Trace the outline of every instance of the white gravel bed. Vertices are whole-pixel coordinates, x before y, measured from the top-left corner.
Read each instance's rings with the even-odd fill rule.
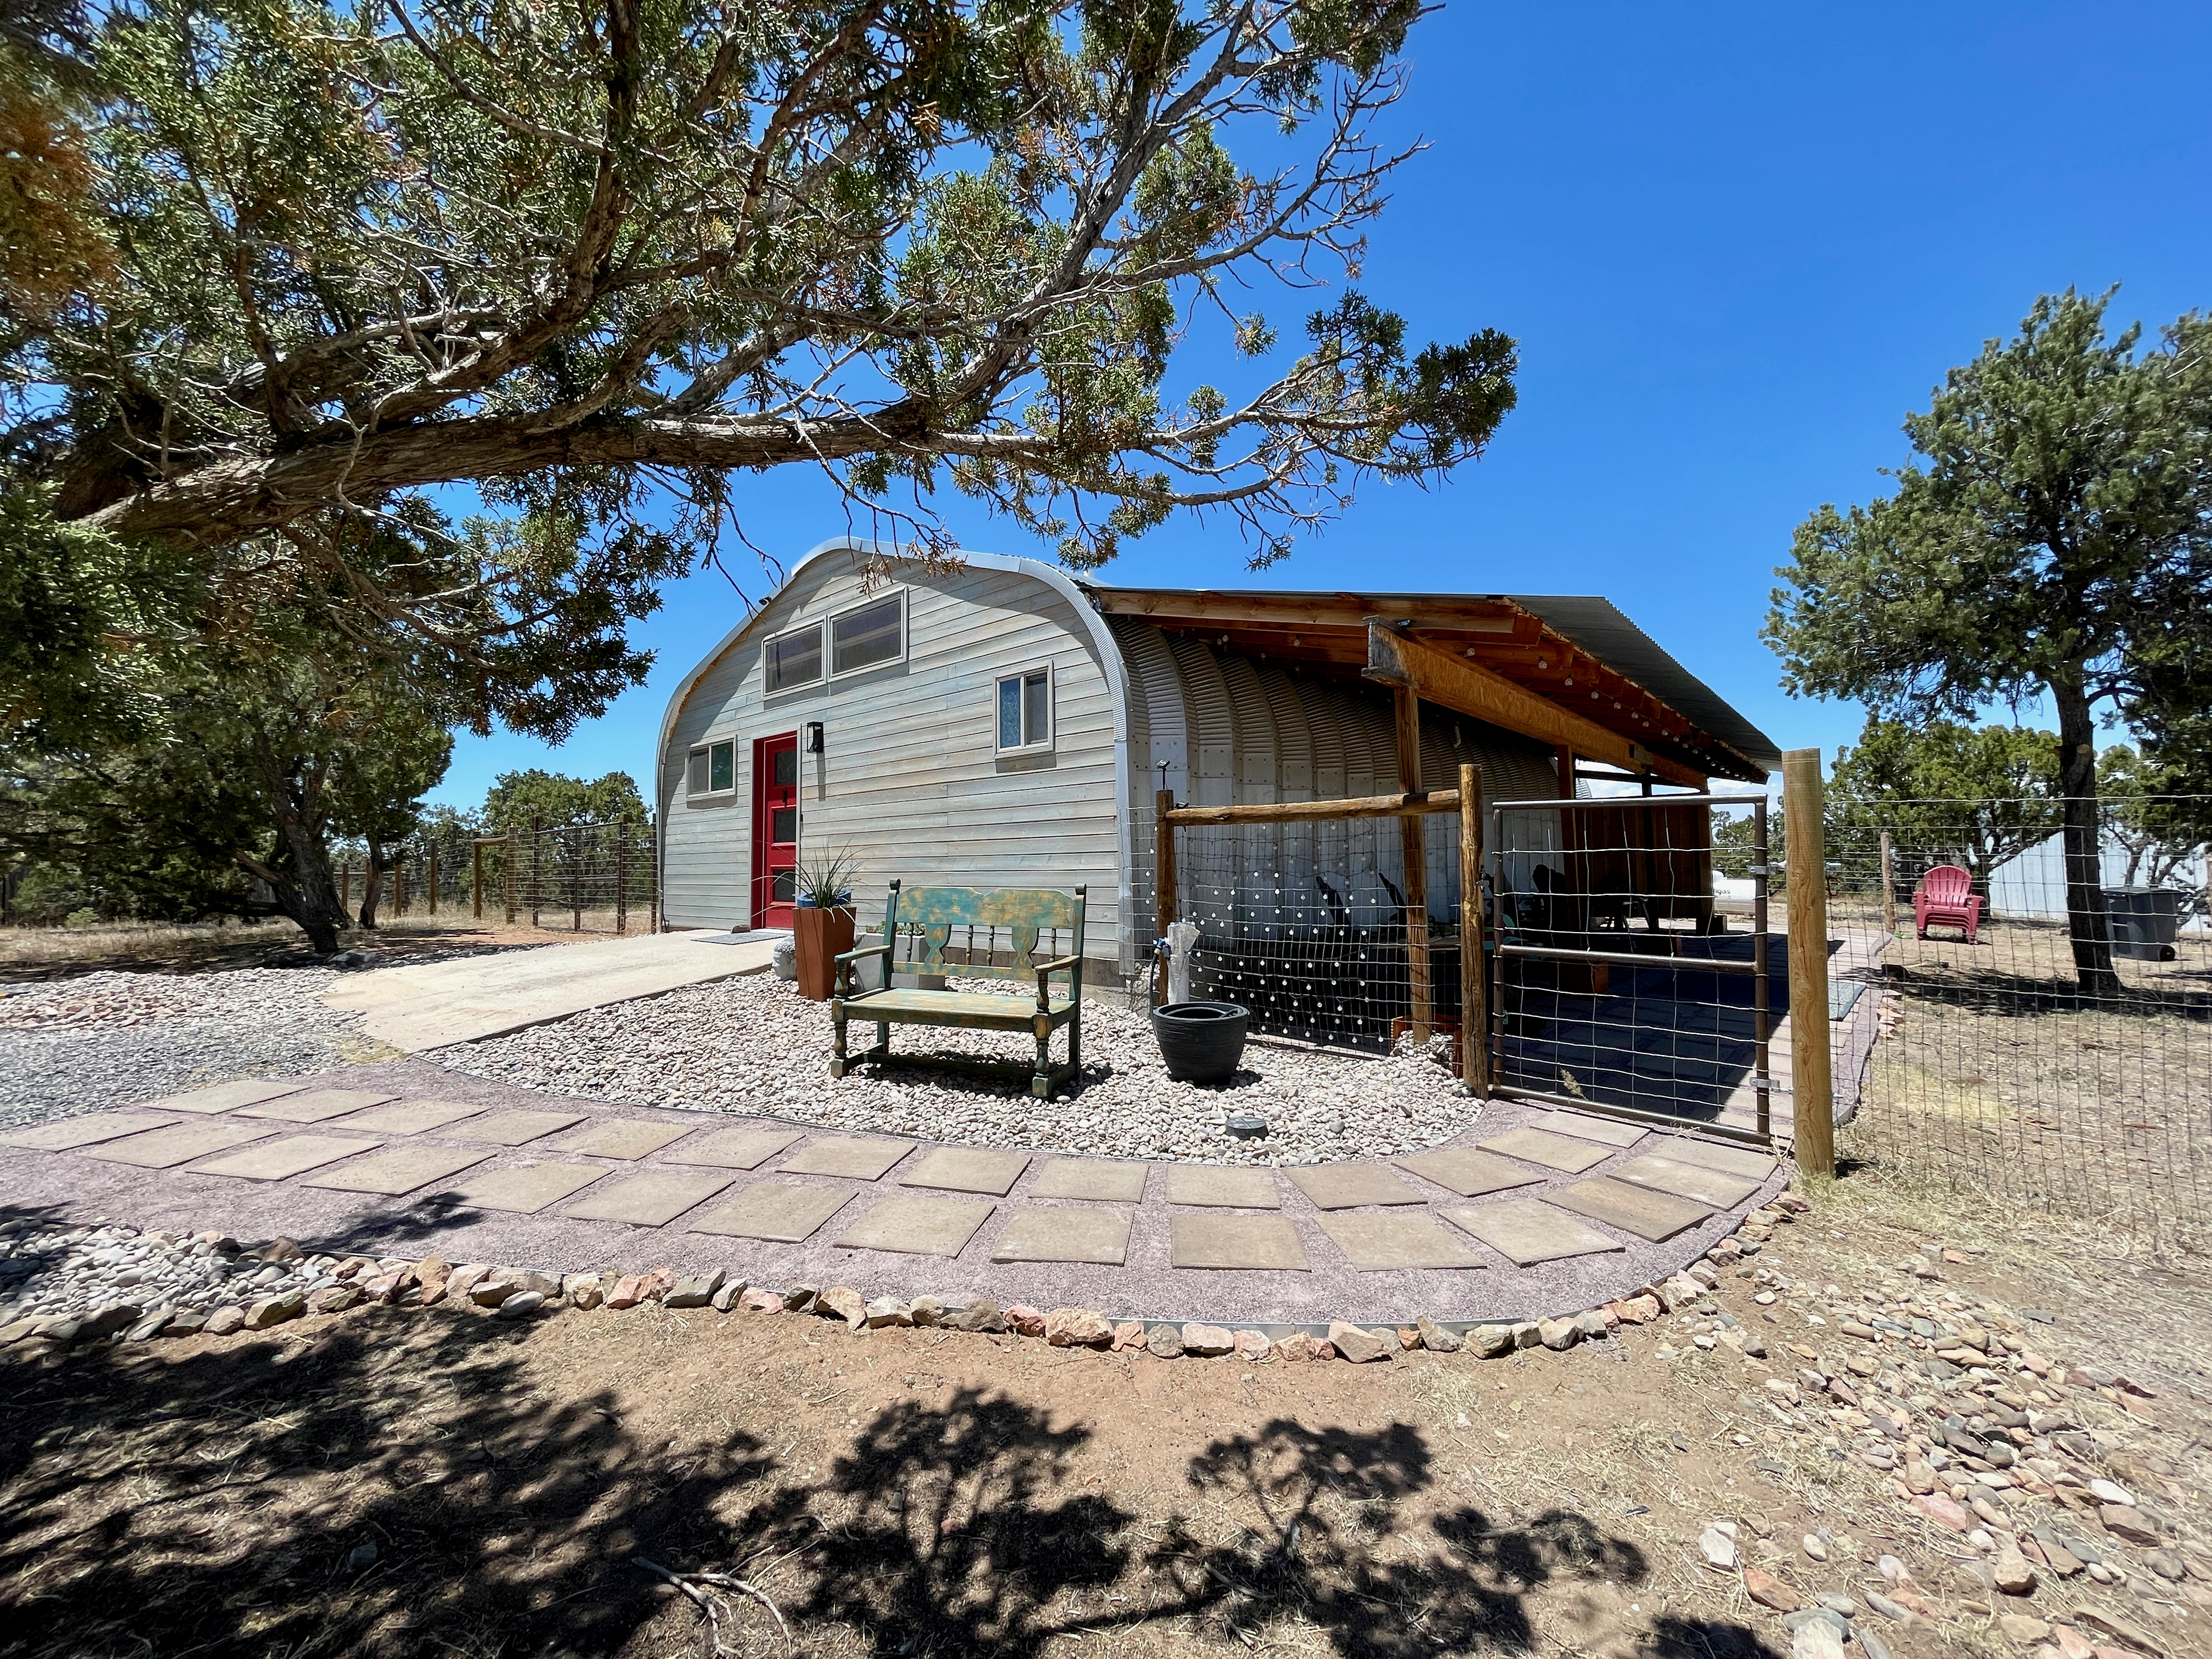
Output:
[[[318,994],[338,975],[333,969],[253,969],[185,975],[103,972],[55,981],[0,988],[0,1129],[73,1115],[243,1075],[293,1075],[333,1066],[362,1056],[344,1050],[359,1027],[360,1013],[326,1007]]]
[[[1442,1065],[1418,1052],[1383,1058],[1249,1042],[1235,1084],[1203,1089],[1167,1077],[1146,1013],[1091,1001],[1084,1006],[1082,1087],[1044,1103],[1018,1081],[872,1064],[840,1080],[830,1076],[830,1026],[826,1006],[801,998],[795,985],[761,974],[592,1011],[513,1035],[441,1050],[430,1056],[450,1070],[523,1088],[635,1104],[785,1118],[830,1127],[884,1132],[953,1142],[1136,1158],[1278,1164],[1390,1155],[1433,1146],[1472,1126],[1481,1110]],[[1025,1034],[893,1026],[893,1054],[939,1051],[1033,1061],[1033,1041]],[[1258,1113],[1271,1127],[1266,1139],[1238,1140],[1222,1127],[1229,1113]],[[854,1024],[848,1035],[855,1049],[873,1042],[873,1027]],[[960,981],[960,989],[1005,990],[997,981]]]

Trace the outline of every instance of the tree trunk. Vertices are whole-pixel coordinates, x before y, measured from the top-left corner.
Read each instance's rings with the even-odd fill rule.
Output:
[[[2089,702],[2079,681],[2053,683],[2051,688],[2058,717],[2060,744],[2059,785],[2063,801],[2063,839],[2070,944],[2079,986],[2083,995],[2116,999],[2123,989],[2113,963],[2101,882],[2101,817],[2095,769],[2094,726]]]
[[[368,841],[368,866],[365,891],[358,914],[359,925],[365,930],[374,930],[377,926],[376,919],[383,878],[389,872],[383,847],[378,840],[370,837]]]
[[[302,928],[316,954],[328,956],[339,949],[338,933],[348,925],[344,908],[322,839],[295,814],[283,811],[277,826],[278,844],[267,862],[240,853],[236,859],[240,866],[268,885],[277,908]],[[289,859],[293,874],[287,876],[281,866]]]

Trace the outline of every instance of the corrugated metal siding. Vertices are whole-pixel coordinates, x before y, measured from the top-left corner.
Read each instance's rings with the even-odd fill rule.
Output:
[[[1120,928],[1114,751],[1115,709],[1090,631],[1061,594],[1019,573],[974,567],[941,577],[899,572],[908,595],[907,660],[768,698],[757,640],[823,617],[865,597],[858,555],[814,560],[770,601],[761,623],[701,675],[673,715],[660,764],[660,799],[666,831],[665,915],[671,926],[746,927],[750,920],[750,747],[755,739],[824,724],[824,753],[802,756],[801,857],[850,848],[860,862],[856,890],[863,927],[878,917],[887,882],[1089,888],[1086,955],[1101,961],[1116,956]],[[999,675],[1048,664],[1054,672],[1054,748],[1050,757],[1000,758],[994,750],[994,684]],[[732,798],[709,805],[689,803],[684,791],[684,763],[690,748],[727,737],[738,741],[739,787]]]
[[[1131,698],[1154,712],[1182,708],[1194,737],[1195,764],[1183,772],[1181,733],[1163,735],[1164,720],[1131,724],[1131,775],[1146,781],[1133,809],[1139,852],[1133,904],[1142,916],[1153,913],[1152,794],[1166,759],[1179,799],[1199,805],[1254,804],[1396,793],[1398,783],[1390,698],[1382,689],[1310,677],[1219,650],[1186,634],[1169,635],[1133,618],[1115,617],[1112,627],[1128,672]],[[1323,876],[1347,902],[1360,926],[1382,921],[1392,906],[1377,875],[1403,886],[1403,852],[1392,820],[1359,820],[1340,826],[1274,826],[1215,832],[1215,866],[1234,862],[1237,889],[1227,902],[1239,927],[1266,928],[1280,915],[1310,908]],[[1555,787],[1552,751],[1543,744],[1447,712],[1424,708],[1423,783],[1429,788],[1455,787],[1462,762],[1478,766],[1489,799],[1543,797]],[[1447,916],[1458,903],[1457,817],[1437,813],[1424,820],[1431,913]]]

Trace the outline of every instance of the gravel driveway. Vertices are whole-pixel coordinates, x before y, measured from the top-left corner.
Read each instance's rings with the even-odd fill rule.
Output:
[[[372,1057],[356,1035],[360,1015],[326,1008],[318,998],[338,970],[303,968],[252,969],[190,975],[104,972],[60,981],[0,988],[0,1129],[95,1110],[239,1075],[298,1075]]]

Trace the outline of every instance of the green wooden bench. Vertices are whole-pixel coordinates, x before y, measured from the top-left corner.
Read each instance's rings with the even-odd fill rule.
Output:
[[[882,941],[839,954],[831,1011],[835,1037],[832,1076],[842,1078],[862,1061],[890,1060],[890,1026],[896,1024],[1032,1032],[1036,1044],[1031,1092],[1048,1100],[1059,1085],[1073,1080],[1080,1065],[1080,1027],[1085,887],[1068,894],[1051,890],[918,887],[906,890],[896,880],[890,884]],[[893,973],[1036,981],[1036,1001],[1002,994],[892,987]],[[1013,939],[1012,966],[947,960],[954,930],[1006,928]],[[1018,1063],[942,1056],[916,1057],[908,1063],[1004,1073],[1022,1070]],[[1073,930],[1071,953],[1041,963],[1034,959],[1040,937],[1047,928]],[[848,1054],[847,1026],[853,1019],[876,1024],[875,1046],[857,1054]],[[855,968],[871,957],[883,960],[883,989],[857,990]],[[1050,1036],[1061,1026],[1067,1028],[1067,1060],[1057,1066],[1050,1060]],[[1067,975],[1065,994],[1049,988],[1054,974]]]

